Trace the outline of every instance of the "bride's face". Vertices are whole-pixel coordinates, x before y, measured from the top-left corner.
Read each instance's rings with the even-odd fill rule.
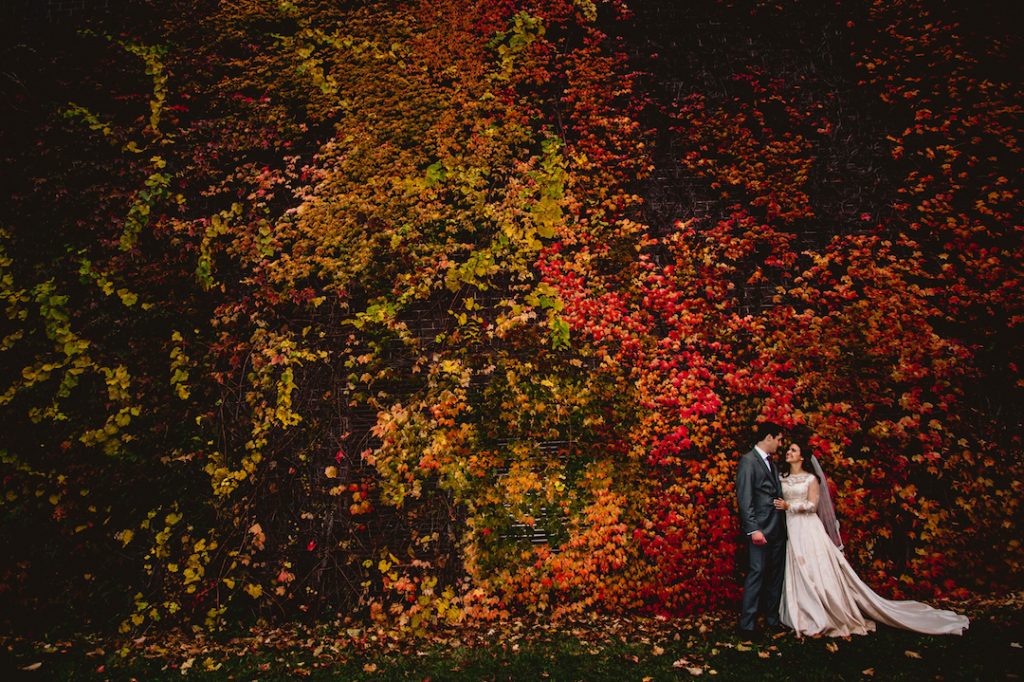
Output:
[[[802,461],[802,456],[800,447],[795,443],[790,445],[785,454],[785,461],[789,463],[793,463]]]

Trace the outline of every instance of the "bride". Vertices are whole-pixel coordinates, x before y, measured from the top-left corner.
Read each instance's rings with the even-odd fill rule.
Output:
[[[865,634],[875,629],[875,622],[928,634],[962,634],[969,626],[968,618],[950,611],[936,609],[917,601],[895,601],[884,599],[871,590],[856,574],[842,553],[842,543],[824,475],[810,451],[793,442],[787,450],[781,472],[783,499],[775,502],[776,508],[785,510],[789,540],[787,545],[783,593],[780,606],[780,620],[799,636],[846,636],[852,634]]]

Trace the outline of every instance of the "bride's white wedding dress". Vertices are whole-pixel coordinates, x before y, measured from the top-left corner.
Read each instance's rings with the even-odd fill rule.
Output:
[[[962,634],[969,626],[969,618],[947,610],[939,610],[917,601],[895,601],[884,599],[871,590],[856,574],[840,550],[830,538],[816,513],[819,489],[817,479],[809,472],[782,478],[783,497],[789,506],[786,517],[788,537],[783,593],[780,606],[780,620],[800,635],[846,636],[852,634],[866,634],[875,629],[875,622],[928,634]]]

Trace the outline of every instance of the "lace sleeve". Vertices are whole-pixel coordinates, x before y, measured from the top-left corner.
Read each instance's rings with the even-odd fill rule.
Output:
[[[819,485],[816,479],[812,477],[809,482],[807,494],[807,500],[800,500],[789,503],[788,511],[795,513],[815,513],[817,509],[817,505],[819,498]]]

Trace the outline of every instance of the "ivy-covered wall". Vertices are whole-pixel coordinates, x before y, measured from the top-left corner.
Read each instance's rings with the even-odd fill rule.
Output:
[[[178,0],[137,4],[55,29],[28,21],[11,47],[1,159],[12,197],[0,210],[0,413],[9,428],[0,450],[4,492],[0,539],[11,551],[0,567],[8,621],[29,608],[37,628],[56,622],[115,622],[124,633],[179,623],[211,628],[247,618],[368,618],[419,631],[441,622],[596,611],[682,614],[729,606],[738,594],[733,472],[757,419],[776,419],[806,437],[834,478],[850,558],[870,584],[889,595],[957,595],[1020,586],[1022,551],[1014,527],[1021,499],[1020,259],[1020,96],[1013,65],[1017,38],[960,10],[917,2],[713,2],[375,2]],[[993,559],[980,566],[962,560],[982,552]]]

